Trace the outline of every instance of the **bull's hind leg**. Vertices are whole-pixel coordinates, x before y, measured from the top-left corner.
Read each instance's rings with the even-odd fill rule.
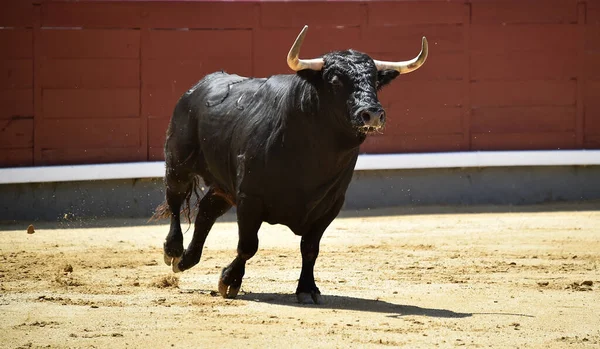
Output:
[[[241,286],[243,277],[245,273],[245,267],[246,261],[253,257],[258,249],[258,231],[262,223],[262,201],[248,197],[239,196],[237,206],[237,212],[238,230],[239,238],[236,257],[227,267],[223,269],[218,285],[218,289],[223,298],[235,298],[237,295]]]
[[[173,265],[173,271],[180,272],[189,269],[197,264],[200,260],[205,241],[216,219],[222,215],[230,209],[232,205],[223,197],[215,194],[215,190],[211,188],[199,202],[198,213],[196,217],[193,237],[187,249],[183,251],[183,255],[178,264]]]
[[[193,187],[192,179],[189,175],[179,173],[172,169],[167,171],[166,178],[166,199],[170,214],[170,228],[164,244],[164,260],[167,265],[177,265],[183,253],[183,237],[180,222],[180,209]]]

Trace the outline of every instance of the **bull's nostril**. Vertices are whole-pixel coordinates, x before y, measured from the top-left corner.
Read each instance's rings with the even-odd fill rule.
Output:
[[[361,116],[364,122],[366,123],[370,122],[371,118],[371,113],[367,112],[369,111],[365,111],[361,113]]]

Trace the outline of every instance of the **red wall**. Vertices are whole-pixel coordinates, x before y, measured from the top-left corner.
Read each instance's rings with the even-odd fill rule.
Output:
[[[284,59],[290,46],[304,23],[310,26],[302,53],[305,57],[316,56],[330,50],[355,48],[383,60],[406,60],[418,54],[422,34],[428,37],[430,48],[429,60],[421,70],[398,78],[381,96],[389,115],[385,134],[370,137],[362,149],[367,153],[484,150],[600,148],[600,0],[509,0],[358,2],[276,2],[136,1],[35,1],[13,0],[0,2],[0,167],[15,166],[161,160],[165,128],[177,98],[206,73],[222,69],[242,75],[263,76],[289,72]]]

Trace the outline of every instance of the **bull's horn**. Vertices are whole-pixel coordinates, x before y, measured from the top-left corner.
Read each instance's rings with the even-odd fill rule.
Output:
[[[288,65],[292,70],[297,71],[305,69],[310,69],[318,71],[321,70],[324,64],[324,60],[322,58],[310,59],[299,59],[299,54],[308,26],[305,25],[292,46],[289,52],[287,57],[287,61]]]
[[[408,61],[396,62],[392,62],[373,60],[378,70],[395,70],[402,74],[409,73],[421,67],[424,63],[428,55],[428,45],[426,37],[422,37],[422,47],[420,52],[417,57],[413,59]]]

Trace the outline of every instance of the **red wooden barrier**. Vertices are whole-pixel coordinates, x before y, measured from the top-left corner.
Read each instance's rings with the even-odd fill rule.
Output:
[[[304,23],[311,27],[302,53],[313,57],[331,50],[355,48],[383,60],[412,58],[418,51],[422,34],[428,36],[431,54],[425,66],[416,73],[403,76],[383,91],[381,98],[389,117],[385,134],[370,137],[361,150],[368,153],[524,149],[600,149],[600,2],[593,0],[487,0],[445,1],[423,0],[404,1],[236,2],[178,1],[108,1],[8,0],[0,3],[0,166],[14,166],[160,160],[167,122],[178,97],[205,74],[222,69],[242,75],[263,76],[289,72],[284,59],[290,45]]]

